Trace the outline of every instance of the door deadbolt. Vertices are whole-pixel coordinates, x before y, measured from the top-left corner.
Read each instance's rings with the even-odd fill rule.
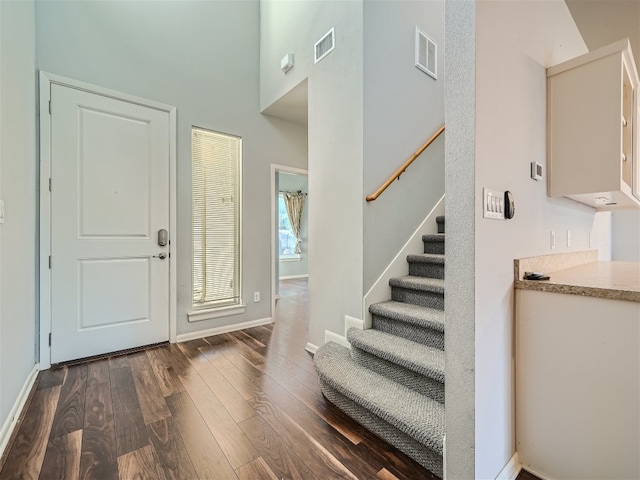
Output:
[[[157,242],[159,246],[166,246],[168,243],[168,231],[165,229],[159,229],[157,235]]]

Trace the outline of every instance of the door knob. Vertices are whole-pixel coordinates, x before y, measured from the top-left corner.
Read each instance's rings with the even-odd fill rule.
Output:
[[[154,255],[153,258],[165,259],[167,256],[167,254],[163,252],[162,252],[157,255]]]

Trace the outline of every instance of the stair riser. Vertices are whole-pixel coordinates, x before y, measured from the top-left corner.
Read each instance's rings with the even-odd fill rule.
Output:
[[[435,309],[444,310],[444,295],[442,292],[441,294],[427,291],[413,290],[394,286],[392,289],[392,300],[402,302],[413,304]]]
[[[445,254],[445,242],[440,242],[424,241],[424,252],[422,253],[429,254]]]
[[[444,279],[444,264],[434,264],[418,262],[409,262],[409,275],[431,278]]]
[[[360,349],[352,345],[351,356],[355,363],[372,370],[380,374],[425,396],[432,398],[442,404],[444,404],[445,395],[444,390],[444,384],[434,379],[412,371]]]
[[[375,329],[419,343],[440,350],[444,350],[444,333],[440,331],[411,324],[387,318],[387,317],[376,315],[372,315],[372,325]]]
[[[349,416],[382,439],[399,449],[439,477],[443,477],[443,460],[441,455],[417,441],[398,429],[334,389],[322,379],[319,378],[320,387],[323,394],[328,400]]]

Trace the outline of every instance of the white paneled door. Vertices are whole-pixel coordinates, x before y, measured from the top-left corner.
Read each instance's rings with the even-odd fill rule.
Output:
[[[51,364],[165,341],[169,339],[169,245],[161,246],[158,231],[169,229],[169,113],[133,103],[56,84],[51,84]]]

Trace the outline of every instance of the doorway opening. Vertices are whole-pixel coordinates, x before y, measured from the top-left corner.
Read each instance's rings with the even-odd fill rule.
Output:
[[[273,318],[276,319],[276,303],[280,296],[280,280],[308,279],[308,226],[309,222],[308,170],[279,165],[272,165],[271,177],[272,181],[272,201],[271,216],[272,234],[271,238],[272,252],[272,288],[271,297]],[[291,204],[287,205],[287,197],[297,196],[302,199],[299,220],[291,210]]]

